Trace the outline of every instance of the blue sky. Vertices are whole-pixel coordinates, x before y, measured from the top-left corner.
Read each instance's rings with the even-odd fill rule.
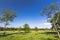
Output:
[[[30,25],[31,28],[34,28],[36,26],[40,28],[50,28],[51,26],[51,25],[48,21],[47,23],[47,18],[44,16],[40,16],[40,11],[44,8],[42,7],[48,6],[53,3],[55,3],[60,2],[59,0],[0,0],[0,9],[8,9],[15,10],[17,12],[17,16],[14,20],[14,22],[11,22],[9,26],[12,27],[17,27],[22,26],[26,23]],[[0,25],[3,25],[3,23],[0,23]]]

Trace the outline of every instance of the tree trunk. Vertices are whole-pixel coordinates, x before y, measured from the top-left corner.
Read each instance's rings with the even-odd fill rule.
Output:
[[[57,24],[56,24],[59,18],[59,14],[58,13],[57,18],[54,24],[58,37],[60,38],[60,35],[57,29],[57,25],[56,27]]]
[[[60,39],[60,35],[58,30],[57,29],[56,25],[54,23],[55,31],[56,33],[57,31],[57,35]]]
[[[59,13],[57,16],[56,22],[56,24],[59,18]],[[60,35],[58,29],[57,32],[58,36],[60,39]]]
[[[55,32],[57,32],[57,28],[54,22],[54,26]]]

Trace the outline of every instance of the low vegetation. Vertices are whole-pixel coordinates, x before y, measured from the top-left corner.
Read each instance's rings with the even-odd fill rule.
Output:
[[[41,30],[40,32],[39,30],[37,34],[36,31],[31,31],[30,33],[26,33],[23,31],[19,31],[21,32],[17,31],[13,32],[14,31],[6,31],[7,35],[5,36],[1,36],[3,32],[2,30],[0,33],[0,40],[60,40],[60,38],[57,38],[57,36],[56,32],[53,32],[49,31],[51,32]]]

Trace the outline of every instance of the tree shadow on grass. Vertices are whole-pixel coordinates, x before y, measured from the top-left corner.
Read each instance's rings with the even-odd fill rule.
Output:
[[[46,32],[47,35],[52,34],[53,34],[55,38],[59,38],[59,35],[58,37],[57,32]],[[59,31],[59,33],[60,33],[60,32]]]
[[[18,33],[22,35],[24,35],[28,33],[22,32]]]
[[[57,32],[45,32],[45,34],[57,34]]]
[[[57,34],[57,32],[44,32],[42,33],[38,33],[41,34],[52,35],[54,35],[52,36],[56,39],[60,39],[59,38]],[[60,32],[59,31],[59,33],[60,33]]]
[[[28,33],[22,32],[18,32],[14,33],[3,35],[4,34],[0,35],[0,38],[9,36],[15,34],[26,35]],[[10,36],[13,37],[15,36]]]
[[[57,32],[44,32],[40,33],[37,34],[47,34],[49,35],[50,34],[57,34]]]
[[[0,34],[0,38],[9,36],[15,34],[19,34],[17,33],[5,34],[4,36],[3,32],[1,36]]]

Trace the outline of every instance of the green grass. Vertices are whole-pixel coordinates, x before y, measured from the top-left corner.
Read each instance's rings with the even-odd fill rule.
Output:
[[[0,40],[60,40],[60,39],[55,37],[57,35],[55,34],[50,34],[44,33],[47,31],[41,31],[37,32],[33,31],[29,33],[20,32],[16,31],[17,32],[10,31],[5,32],[8,34],[12,34],[7,36],[3,36],[1,37],[0,35]],[[2,33],[1,31],[0,34]]]

